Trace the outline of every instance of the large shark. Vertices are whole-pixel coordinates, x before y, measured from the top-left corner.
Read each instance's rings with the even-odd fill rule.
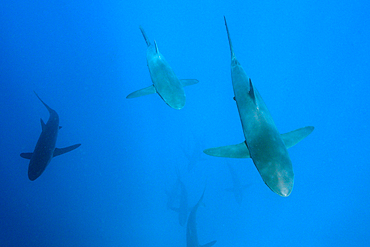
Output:
[[[194,79],[187,79],[179,80],[175,74],[173,70],[165,59],[163,55],[159,51],[156,43],[154,40],[154,45],[150,43],[148,38],[145,33],[144,29],[140,25],[140,29],[143,35],[147,45],[147,63],[149,70],[151,78],[153,84],[150,86],[136,91],[130,94],[125,98],[129,98],[128,99],[142,96],[150,94],[158,93],[160,97],[164,100],[166,104],[175,109],[181,109],[184,107],[186,98],[185,93],[183,87],[191,85],[198,83],[198,80]]]
[[[50,116],[46,124],[44,122],[41,118],[42,131],[38,140],[35,148],[33,153],[21,153],[20,156],[26,159],[30,159],[28,171],[28,176],[31,181],[33,181],[39,177],[43,172],[53,157],[69,152],[79,147],[82,144],[76,144],[68,147],[62,148],[56,148],[56,143],[58,131],[61,127],[59,125],[59,118],[58,114],[45,103],[41,99],[35,92],[36,95],[39,99],[45,106],[49,112]]]
[[[197,203],[192,209],[188,218],[187,227],[186,237],[187,243],[187,247],[209,247],[213,246],[216,242],[216,240],[210,242],[206,244],[202,245],[199,244],[198,239],[196,224],[196,216],[197,210],[201,203],[203,199],[204,195],[205,189],[204,190],[201,197]]]
[[[294,182],[294,175],[291,161],[287,149],[293,146],[309,135],[313,131],[314,127],[310,126],[304,127],[285,134],[280,134],[262,98],[250,79],[246,74],[244,70],[235,56],[225,16],[224,18],[231,54],[231,73],[234,96],[238,110],[245,140],[239,144],[203,150],[206,154],[219,157],[240,158],[251,158],[265,183],[271,190],[281,196],[286,197],[290,195],[292,191]]]

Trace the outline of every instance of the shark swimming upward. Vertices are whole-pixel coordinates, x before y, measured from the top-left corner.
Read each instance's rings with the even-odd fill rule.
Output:
[[[41,120],[42,131],[38,140],[35,148],[33,153],[21,153],[20,156],[26,159],[30,159],[28,171],[28,176],[31,181],[36,180],[43,172],[53,157],[69,152],[79,147],[82,144],[76,144],[68,147],[62,148],[55,148],[58,132],[61,127],[59,125],[59,118],[58,114],[45,103],[41,99],[36,93],[35,93],[38,98],[42,102],[49,112],[50,116],[46,124]]]
[[[186,237],[187,243],[187,247],[210,247],[214,245],[217,241],[215,240],[203,245],[200,245],[198,241],[197,229],[196,225],[196,216],[197,210],[199,207],[203,199],[204,195],[205,189],[204,190],[201,197],[197,203],[192,209],[188,218],[187,227]]]
[[[183,87],[191,85],[198,83],[198,80],[194,79],[189,79],[179,80],[170,66],[164,57],[159,51],[156,43],[154,40],[154,45],[150,43],[148,38],[145,33],[144,29],[141,26],[140,29],[143,35],[147,45],[147,63],[152,82],[153,84],[150,86],[136,91],[130,94],[126,98],[128,99],[156,93],[164,100],[166,104],[175,109],[181,109],[184,107],[186,99],[185,94]]]
[[[229,43],[231,55],[231,73],[234,96],[238,110],[245,140],[239,144],[207,149],[203,151],[207,154],[218,157],[239,158],[251,158],[266,185],[274,192],[281,196],[286,197],[290,195],[292,191],[294,182],[294,175],[291,161],[287,149],[293,146],[306,137],[313,131],[314,127],[310,126],[304,127],[285,134],[280,134],[261,96],[235,56],[228,28],[225,17],[224,17]]]
[[[178,168],[177,171],[177,180],[173,189],[174,190],[170,192],[172,193],[168,193],[168,200],[167,207],[172,210],[178,213],[178,217],[179,223],[181,226],[185,226],[189,209],[188,208],[188,196],[187,191],[185,185],[181,180],[180,174]],[[178,198],[178,203],[174,203],[176,202]]]

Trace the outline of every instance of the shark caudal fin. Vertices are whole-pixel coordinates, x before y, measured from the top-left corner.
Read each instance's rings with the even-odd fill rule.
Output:
[[[34,90],[34,92],[35,94],[42,103],[47,109],[49,112],[50,113],[54,112],[54,110],[49,107],[38,95]]]
[[[202,245],[199,246],[203,247],[210,247],[214,245],[217,241],[218,240],[213,240],[215,241],[212,241],[206,244]]]
[[[82,145],[80,144],[76,144],[68,147],[62,148],[55,148],[54,150],[53,157],[55,157],[71,151],[79,147],[80,146]]]
[[[230,36],[229,31],[227,24],[226,18],[224,15],[224,19],[227,32],[229,44],[230,48],[231,56],[232,61],[235,57],[236,58],[234,53],[232,44]]]
[[[286,133],[281,135],[282,140],[283,140],[286,147],[287,148],[289,148],[295,145],[299,142],[305,138],[310,134],[311,134],[314,129],[314,127],[312,126],[307,126],[302,128]]]
[[[157,54],[159,53],[158,47],[156,41],[154,40],[155,49]]]
[[[143,28],[142,27],[141,25],[140,27],[139,27],[143,36],[148,47],[151,45],[151,44]]]
[[[125,97],[128,99],[139,97],[151,94],[153,94],[157,93],[156,89],[155,89],[154,85],[151,85],[151,86],[135,91],[131,93],[127,96]]]
[[[247,146],[245,142],[241,142],[243,143],[231,145],[213,148],[210,148],[203,151],[206,154],[212,156],[230,158],[250,158],[250,154]]]

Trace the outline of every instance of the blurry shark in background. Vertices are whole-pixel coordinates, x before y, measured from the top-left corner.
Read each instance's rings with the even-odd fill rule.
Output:
[[[233,193],[238,204],[241,204],[243,198],[243,194],[245,189],[250,186],[250,184],[246,185],[242,185],[238,176],[236,172],[232,166],[228,163],[227,164],[227,165],[229,169],[233,184],[233,187],[225,190]]]
[[[207,149],[203,151],[209,155],[220,157],[239,158],[251,158],[266,185],[274,192],[281,196],[286,197],[290,195],[292,191],[294,182],[294,175],[291,161],[287,149],[293,146],[309,135],[315,127],[309,126],[281,135],[278,130],[267,107],[259,93],[235,56],[225,16],[224,18],[225,24],[228,37],[231,55],[231,73],[234,96],[238,110],[245,140],[239,144]]]
[[[176,205],[172,205],[171,204],[170,209],[178,213],[179,224],[182,226],[185,226],[189,209],[188,206],[188,194],[186,188],[184,184],[181,180],[178,169],[177,171],[177,179],[176,186],[178,185],[180,190],[179,197],[178,207],[174,206]]]
[[[28,174],[29,180],[33,181],[39,177],[43,172],[53,157],[69,152],[79,147],[82,144],[76,144],[68,147],[62,148],[55,148],[58,132],[61,127],[59,125],[59,118],[58,114],[45,103],[41,99],[36,93],[35,93],[38,98],[42,102],[49,112],[50,116],[46,124],[41,120],[42,131],[38,140],[35,148],[33,153],[21,153],[20,156],[26,159],[30,159]]]
[[[215,240],[203,245],[200,245],[198,241],[197,229],[196,225],[196,216],[197,210],[199,207],[203,199],[205,191],[205,188],[204,190],[201,197],[197,203],[192,209],[188,218],[187,227],[186,237],[187,243],[187,247],[210,247],[214,245],[217,241]]]
[[[180,185],[180,181],[178,178],[172,187],[170,191],[166,190],[167,200],[167,209],[171,209],[175,207],[179,202],[179,195]]]
[[[173,70],[165,59],[163,55],[159,51],[156,43],[154,40],[154,44],[155,45],[151,44],[142,27],[140,29],[148,46],[147,51],[147,63],[149,70],[151,78],[153,84],[150,86],[136,91],[130,94],[125,98],[129,98],[128,99],[156,93],[164,100],[166,104],[175,109],[181,109],[184,107],[186,99],[185,94],[183,87],[196,84],[199,82],[195,79],[187,79],[179,80],[175,74]]]
[[[204,156],[203,152],[201,151],[203,148],[203,146],[201,142],[193,135],[194,137],[193,143],[192,145],[189,140],[189,143],[187,145],[183,146],[181,146],[181,148],[184,154],[188,160],[187,167],[187,171],[189,172],[195,167],[198,162],[206,160],[203,156]]]

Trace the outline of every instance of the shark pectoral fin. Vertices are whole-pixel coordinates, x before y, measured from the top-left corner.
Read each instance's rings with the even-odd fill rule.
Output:
[[[289,148],[295,145],[309,135],[314,129],[314,127],[312,126],[307,126],[302,128],[286,133],[281,135],[282,140],[283,140],[286,147],[287,148]]]
[[[190,86],[198,83],[200,81],[196,79],[181,79],[180,81],[183,87],[188,86]]]
[[[202,245],[199,246],[203,247],[210,247],[214,245],[217,241],[218,240],[213,240],[215,241],[212,241],[206,244]]]
[[[53,157],[55,157],[71,151],[79,147],[82,144],[76,144],[68,147],[62,148],[55,148],[53,155]]]
[[[23,158],[27,159],[31,159],[32,155],[34,154],[32,153],[22,153],[19,155]]]
[[[44,130],[45,126],[45,124],[43,120],[41,119],[43,118],[40,118],[41,126],[42,126],[42,130]]]
[[[138,90],[129,94],[126,98],[129,99],[138,97],[147,95],[156,93],[156,89],[155,89],[154,85],[151,85],[151,86]]]
[[[250,154],[247,146],[245,142],[241,142],[243,143],[233,145],[218,147],[214,148],[210,148],[203,151],[206,154],[212,156],[230,158],[250,158]]]

